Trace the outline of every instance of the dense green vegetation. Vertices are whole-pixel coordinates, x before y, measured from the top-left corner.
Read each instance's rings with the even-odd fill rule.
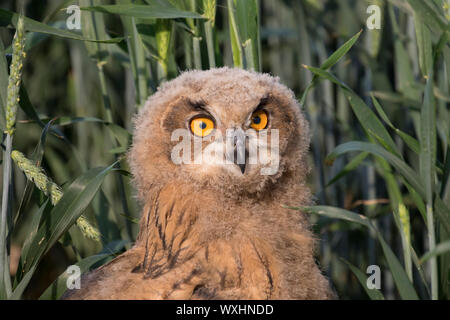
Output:
[[[32,298],[55,299],[66,289],[66,266],[76,263],[83,270],[99,266],[130,246],[136,237],[139,212],[124,156],[132,137],[131,118],[161,83],[187,69],[205,69],[224,65],[252,69],[276,75],[295,92],[310,121],[312,130],[310,185],[316,197],[316,207],[298,208],[310,213],[319,241],[318,259],[341,299],[448,299],[450,278],[450,110],[450,91],[449,2],[444,0],[339,0],[120,0],[114,1],[86,0],[72,1],[46,0],[29,2],[11,1],[0,4],[0,126],[4,132],[2,142],[2,211],[0,219],[0,297],[6,299]],[[366,285],[368,265],[379,265],[381,272],[381,288],[369,290]],[[73,4],[81,6],[80,30],[67,30],[67,20],[75,17],[65,9]],[[365,22],[375,13],[366,9],[375,4],[380,10],[380,29],[369,29]]]

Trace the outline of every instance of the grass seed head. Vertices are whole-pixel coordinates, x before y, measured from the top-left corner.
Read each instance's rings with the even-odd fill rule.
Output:
[[[17,23],[16,32],[13,41],[12,48],[13,52],[7,91],[6,125],[6,132],[11,136],[14,132],[14,128],[16,119],[17,107],[20,100],[19,94],[23,65],[23,61],[26,55],[24,48],[25,46],[25,33],[23,17],[20,16]]]

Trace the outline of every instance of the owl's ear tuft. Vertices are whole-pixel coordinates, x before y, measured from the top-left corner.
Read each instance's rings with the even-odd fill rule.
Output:
[[[161,126],[165,131],[171,132],[174,130],[185,127],[186,117],[189,113],[190,109],[186,102],[188,98],[184,96],[180,96],[179,98],[171,102],[165,109],[162,115],[160,120]]]
[[[161,128],[164,129],[166,131],[170,131],[170,130],[174,125],[175,120],[174,117],[174,112],[172,112],[172,109],[167,108],[163,114],[162,115],[161,120],[160,118]]]

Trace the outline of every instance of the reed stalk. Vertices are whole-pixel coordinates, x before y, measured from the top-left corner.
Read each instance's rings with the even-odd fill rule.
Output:
[[[19,16],[12,45],[13,53],[8,83],[6,113],[6,132],[5,150],[3,154],[3,185],[2,204],[0,222],[0,295],[7,298],[12,294],[11,280],[9,273],[9,249],[8,232],[10,228],[8,225],[8,215],[10,211],[9,204],[11,184],[11,157],[13,137],[15,129],[17,111],[20,98],[19,94],[21,82],[23,65],[26,54],[25,51],[25,29],[23,16]]]

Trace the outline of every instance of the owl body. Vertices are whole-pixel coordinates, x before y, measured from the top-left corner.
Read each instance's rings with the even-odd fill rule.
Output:
[[[190,71],[163,85],[150,99],[135,120],[136,130],[129,158],[139,197],[143,205],[139,235],[133,248],[98,269],[83,276],[80,290],[69,290],[63,297],[71,299],[327,299],[335,297],[314,260],[314,240],[307,218],[302,214],[285,208],[281,205],[308,205],[311,197],[304,180],[308,170],[305,157],[308,149],[309,137],[308,125],[300,111],[292,92],[272,76],[237,69],[222,68],[205,71]],[[230,127],[234,132],[255,131],[255,137],[267,132],[268,138],[277,137],[276,141],[269,139],[262,143],[270,148],[270,154],[263,163],[253,163],[244,156],[244,163],[212,161],[226,154],[230,141],[200,138],[201,150],[213,148],[218,154],[203,157],[204,162],[198,162],[195,153],[189,154],[190,163],[175,163],[172,152],[179,141],[173,141],[173,131],[185,128],[195,141],[201,133],[218,133],[225,138]],[[276,170],[270,174],[261,174],[263,168],[276,158],[274,150],[278,153]],[[230,143],[238,155],[239,138],[234,138]],[[248,155],[248,141],[242,144],[243,154]],[[269,132],[273,129],[277,130],[276,135]]]

